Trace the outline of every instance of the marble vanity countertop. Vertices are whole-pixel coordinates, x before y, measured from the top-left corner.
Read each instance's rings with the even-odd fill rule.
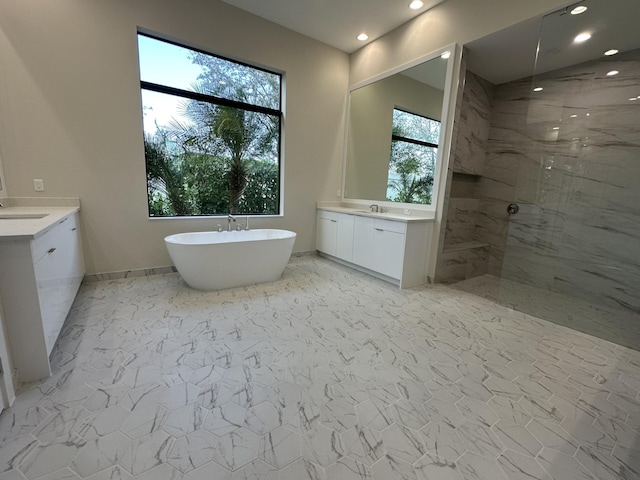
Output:
[[[0,209],[0,241],[6,240],[27,239],[31,239],[36,238],[43,234],[58,222],[64,218],[80,210],[78,206],[7,206]]]
[[[429,222],[435,220],[435,214],[430,212],[420,212],[420,214],[416,214],[416,213],[409,215],[396,212],[372,212],[366,207],[357,208],[353,207],[335,206],[318,205],[317,209],[360,216],[364,216],[403,222],[409,223],[412,222]]]

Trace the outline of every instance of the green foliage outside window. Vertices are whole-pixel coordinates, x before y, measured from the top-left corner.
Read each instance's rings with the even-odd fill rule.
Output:
[[[143,106],[145,117],[145,155],[147,170],[147,186],[150,216],[219,215],[232,214],[278,214],[280,202],[280,173],[279,162],[281,113],[280,108],[280,75],[139,34]]]
[[[400,110],[394,108],[393,117],[393,126],[388,180],[387,201],[406,203],[431,204],[440,127],[440,122],[425,117]]]

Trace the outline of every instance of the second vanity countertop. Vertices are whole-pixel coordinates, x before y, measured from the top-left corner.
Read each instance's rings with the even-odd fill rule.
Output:
[[[55,207],[33,206],[8,206],[0,209],[0,242],[4,240],[33,239],[39,237],[64,218],[80,210],[78,206],[63,206]]]
[[[419,214],[413,214],[409,215],[395,212],[371,212],[368,208],[364,207],[359,208],[355,207],[332,206],[318,205],[316,209],[354,215],[370,217],[409,223],[416,222],[430,222],[435,220],[435,214],[430,212],[422,212]]]

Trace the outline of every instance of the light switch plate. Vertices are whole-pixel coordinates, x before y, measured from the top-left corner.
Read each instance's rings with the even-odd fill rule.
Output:
[[[37,191],[43,191],[45,190],[44,185],[44,181],[41,179],[35,179],[33,180],[34,186],[34,190]]]

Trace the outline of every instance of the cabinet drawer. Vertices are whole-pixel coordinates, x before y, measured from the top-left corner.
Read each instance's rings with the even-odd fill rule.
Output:
[[[388,220],[378,219],[376,217],[374,224],[374,228],[381,230],[404,234],[406,233],[406,223],[402,222]]]
[[[338,217],[338,213],[336,212],[329,211],[323,210],[318,210],[318,218],[327,220],[336,221],[337,221]]]
[[[33,260],[34,264],[40,261],[51,249],[55,249],[59,247],[59,233],[56,229],[55,225],[41,236],[33,240],[32,245]]]
[[[32,251],[34,264],[39,261],[48,253],[53,249],[57,249],[66,241],[66,233],[73,230],[74,232],[77,228],[76,221],[76,215],[72,215],[62,219],[41,236],[33,240],[32,245]]]

